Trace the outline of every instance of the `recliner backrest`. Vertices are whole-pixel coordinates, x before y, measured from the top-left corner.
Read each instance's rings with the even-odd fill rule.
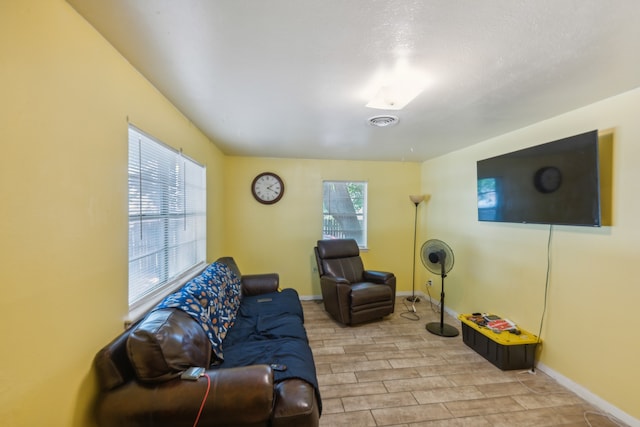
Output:
[[[355,240],[351,239],[335,239],[331,240],[320,240],[317,242],[316,253],[320,275],[328,275],[336,277],[342,277],[352,283],[362,281],[364,268],[362,260],[359,254],[359,248]]]

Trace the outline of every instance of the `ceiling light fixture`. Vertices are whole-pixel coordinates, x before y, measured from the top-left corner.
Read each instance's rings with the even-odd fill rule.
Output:
[[[377,115],[379,116],[374,116],[368,119],[368,123],[372,126],[379,127],[388,127],[393,126],[398,123],[399,119],[397,116],[387,115]]]
[[[372,108],[390,110],[399,110],[403,108],[423,91],[427,85],[428,79],[425,73],[408,66],[407,62],[403,60],[399,60],[391,71],[380,71],[372,80],[365,92],[365,98],[370,100],[365,106]]]

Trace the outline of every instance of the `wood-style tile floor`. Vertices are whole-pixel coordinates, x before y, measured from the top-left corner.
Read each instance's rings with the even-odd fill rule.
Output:
[[[405,306],[405,298],[397,297],[395,314],[380,321],[349,327],[343,326],[331,319],[324,309],[321,301],[303,301],[305,324],[315,360],[324,409],[320,422],[320,426],[388,426],[405,427],[436,426],[502,426],[506,427],[533,426],[588,426],[599,427],[625,425],[619,421],[613,422],[598,410],[539,370],[534,375],[525,371],[502,371],[484,359],[463,343],[461,337],[445,338],[434,335],[425,330],[425,323],[439,322],[440,316],[424,298],[416,304],[418,321],[406,319],[411,315]],[[459,320],[445,315],[445,322],[460,329]]]

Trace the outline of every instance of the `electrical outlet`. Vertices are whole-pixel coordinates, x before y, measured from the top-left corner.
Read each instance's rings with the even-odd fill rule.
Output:
[[[431,287],[433,284],[432,279],[428,279],[427,284],[427,285]]]

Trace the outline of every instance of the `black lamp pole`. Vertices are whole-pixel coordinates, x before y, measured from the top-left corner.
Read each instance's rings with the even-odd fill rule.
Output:
[[[412,296],[407,297],[407,301],[415,302],[419,302],[420,298],[415,295],[415,269],[416,247],[417,221],[417,215],[418,205],[424,200],[424,196],[420,195],[421,196],[410,196],[410,200],[414,203],[415,207],[414,219],[413,254],[412,284]]]

